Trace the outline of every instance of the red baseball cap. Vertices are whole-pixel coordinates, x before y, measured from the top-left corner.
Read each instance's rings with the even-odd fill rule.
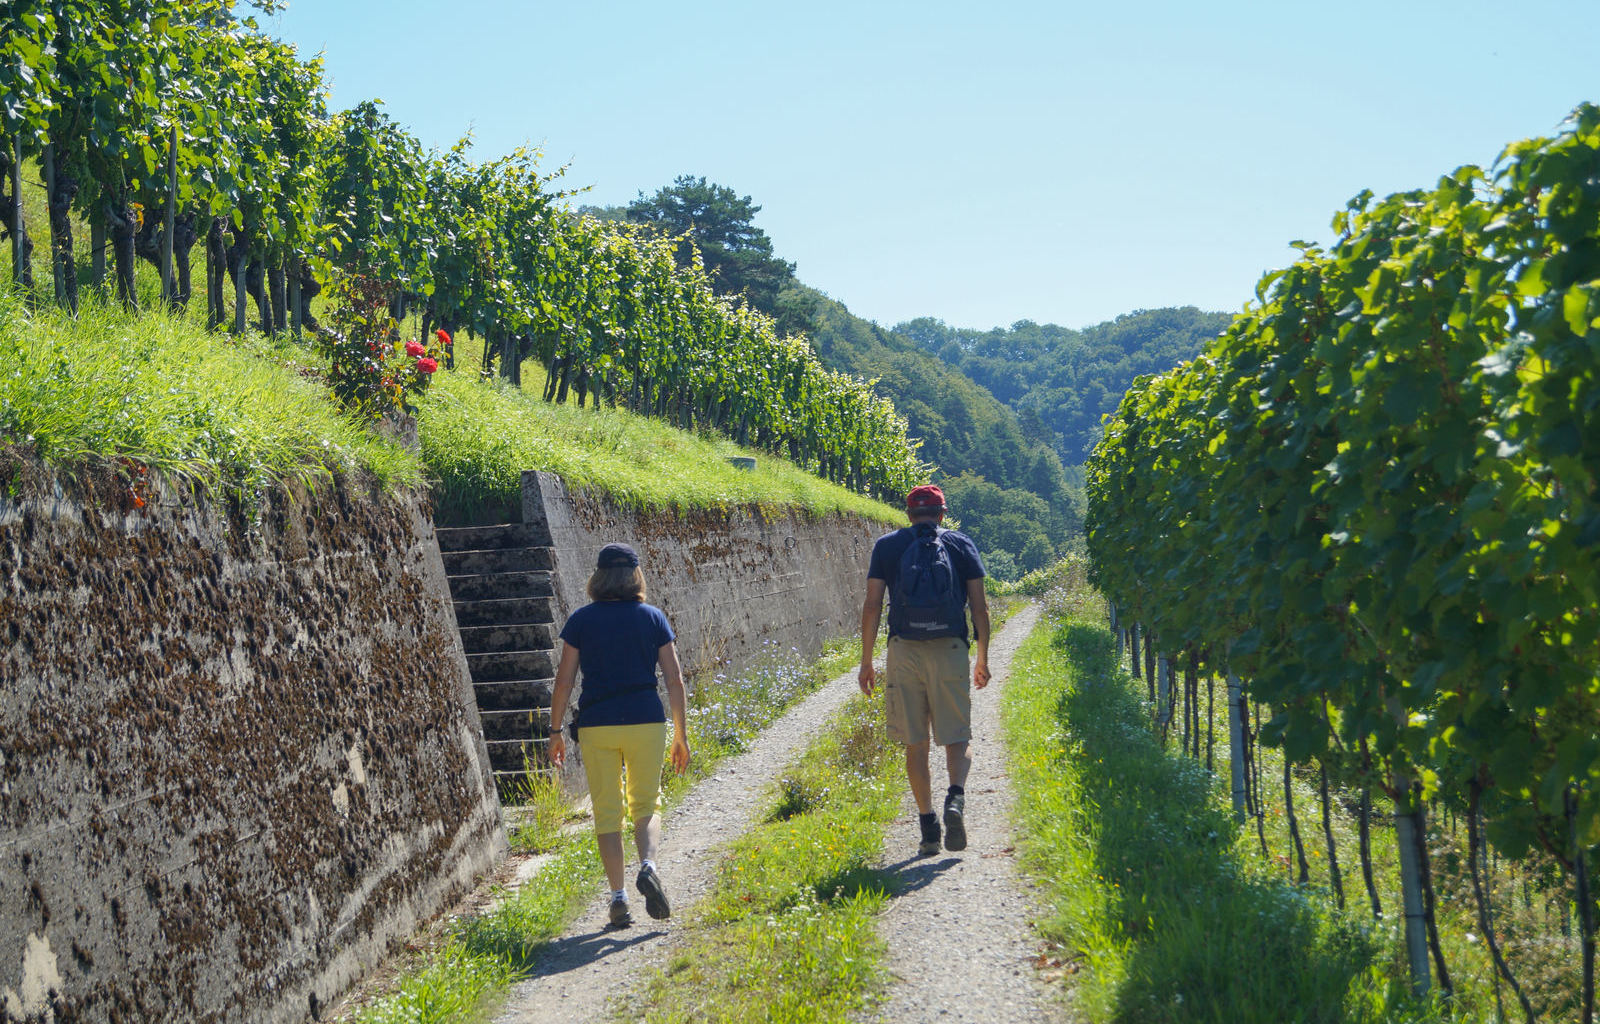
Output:
[[[906,505],[908,510],[945,510],[945,499],[942,491],[937,485],[924,485],[917,487],[910,491],[906,498]]]

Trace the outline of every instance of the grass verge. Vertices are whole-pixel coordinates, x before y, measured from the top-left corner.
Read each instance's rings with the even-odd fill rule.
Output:
[[[1218,799],[1212,778],[1200,764],[1161,747],[1138,697],[1116,665],[1113,641],[1102,626],[1055,618],[1024,645],[1002,704],[1025,864],[1046,885],[1051,909],[1040,929],[1073,963],[1077,1001],[1091,1020],[1123,1022],[1329,1022],[1421,1019],[1427,1010],[1409,1006],[1380,969],[1384,943],[1365,924],[1323,908],[1310,891],[1254,869],[1241,854],[1240,829]]]
[[[876,933],[876,917],[889,897],[890,879],[875,867],[887,824],[899,814],[901,753],[885,734],[881,702],[856,695],[779,782],[764,823],[728,844],[712,892],[691,917],[688,942],[621,1018],[662,1024],[714,1022],[841,1022],[868,1006],[881,987],[883,946]]]

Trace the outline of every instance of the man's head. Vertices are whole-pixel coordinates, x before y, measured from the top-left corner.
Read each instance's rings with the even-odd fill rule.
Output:
[[[915,488],[907,494],[906,503],[908,517],[913,524],[921,522],[938,522],[943,519],[946,509],[943,491],[937,485],[924,485]]]

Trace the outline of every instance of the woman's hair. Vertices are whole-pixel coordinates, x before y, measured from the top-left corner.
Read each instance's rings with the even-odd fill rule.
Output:
[[[646,586],[642,570],[637,566],[620,566],[620,567],[595,569],[587,584],[587,594],[591,601],[644,601],[646,597]]]

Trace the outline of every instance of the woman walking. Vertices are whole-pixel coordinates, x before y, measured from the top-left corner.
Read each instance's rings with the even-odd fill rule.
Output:
[[[668,919],[671,909],[654,862],[660,838],[659,807],[660,783],[666,742],[666,716],[655,684],[658,665],[664,678],[674,726],[670,760],[677,771],[685,771],[691,758],[686,736],[685,693],[671,626],[660,609],[645,603],[646,587],[636,551],[623,543],[603,546],[586,589],[591,602],[571,613],[560,634],[563,646],[552,695],[549,757],[556,766],[565,763],[566,743],[561,727],[579,668],[584,681],[574,721],[592,802],[597,845],[611,891],[610,925],[619,929],[633,923],[624,886],[623,816],[623,776],[641,866],[635,883],[652,918]]]

